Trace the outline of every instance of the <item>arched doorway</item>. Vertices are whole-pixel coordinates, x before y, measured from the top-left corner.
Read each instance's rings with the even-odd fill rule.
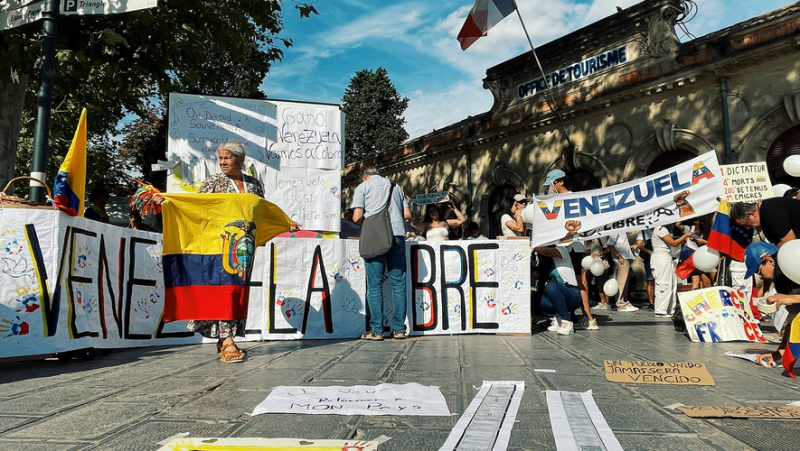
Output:
[[[788,156],[800,154],[800,125],[796,125],[786,130],[777,137],[768,150],[766,160],[771,182],[774,185],[783,183],[793,187],[800,187],[800,178],[793,177],[786,173],[783,168],[783,162]]]
[[[509,184],[505,184],[495,188],[491,193],[488,199],[487,210],[487,214],[489,222],[488,226],[488,237],[491,239],[495,239],[498,235],[502,235],[500,224],[500,218],[503,214],[500,210],[500,205],[503,198],[507,196],[513,196],[518,192],[517,188]]]
[[[679,148],[677,149],[661,153],[651,162],[646,171],[646,175],[648,176],[667,169],[676,165],[690,160],[696,157],[694,153],[688,150]]]

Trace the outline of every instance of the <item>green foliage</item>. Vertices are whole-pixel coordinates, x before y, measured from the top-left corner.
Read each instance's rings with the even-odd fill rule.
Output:
[[[362,160],[387,151],[403,143],[409,137],[403,126],[405,121],[402,116],[408,105],[408,98],[402,97],[390,80],[386,69],[381,67],[374,71],[367,69],[357,72],[346,89],[342,100],[344,112],[346,116],[345,130],[346,144],[346,163],[350,163]]]
[[[153,103],[160,104],[169,92],[186,92],[200,94],[264,98],[259,86],[273,63],[283,57],[282,49],[292,45],[291,40],[278,35],[282,30],[282,6],[290,1],[303,18],[317,13],[313,6],[292,0],[160,0],[156,8],[122,14],[101,16],[63,16],[59,21],[47,179],[52,180],[60,159],[66,154],[82,107],[88,110],[88,130],[93,144],[110,152],[111,143],[96,141],[96,137],[113,134],[117,123],[129,112],[149,121],[154,109]],[[16,174],[24,174],[30,171],[30,157],[38,80],[39,37],[41,21],[0,33],[0,65],[7,64],[19,72],[31,74],[26,96],[26,103],[19,143]],[[129,147],[122,155],[148,174],[149,166]],[[164,158],[162,150],[157,158]]]

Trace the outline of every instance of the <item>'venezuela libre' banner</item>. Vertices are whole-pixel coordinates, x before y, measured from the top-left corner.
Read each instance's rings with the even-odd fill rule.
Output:
[[[652,228],[714,212],[718,205],[717,197],[722,196],[723,188],[716,152],[712,151],[668,169],[647,177],[601,189],[536,198],[526,209],[525,215],[533,218],[532,246],[571,241],[581,241],[609,235],[619,230],[630,231]]]
[[[91,347],[102,349],[213,342],[187,330],[184,321],[166,322],[165,307],[164,251],[171,252],[160,234],[129,229],[65,214],[56,210],[0,208],[0,358],[51,354]],[[363,333],[367,325],[365,268],[356,240],[277,238],[257,248],[249,271],[246,340],[353,339]],[[408,282],[407,330],[413,335],[484,333],[530,333],[530,248],[527,241],[473,241],[407,243]],[[240,226],[226,227],[207,233],[219,236],[213,250],[220,257],[227,255],[225,262],[201,269],[206,284],[219,275],[208,274],[209,268],[222,271],[248,268],[239,251],[251,247]],[[390,284],[386,282],[383,321],[387,328],[392,312]],[[231,238],[223,247],[221,234]],[[204,201],[215,195],[202,193]]]

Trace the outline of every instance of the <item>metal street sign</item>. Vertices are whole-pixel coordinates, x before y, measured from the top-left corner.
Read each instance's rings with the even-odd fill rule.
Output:
[[[45,1],[34,2],[29,0],[11,0],[0,2],[0,31],[14,28],[34,22],[42,18],[42,13],[45,6]]]
[[[61,15],[104,15],[122,13],[157,7],[157,0],[61,0],[61,7],[60,11]]]

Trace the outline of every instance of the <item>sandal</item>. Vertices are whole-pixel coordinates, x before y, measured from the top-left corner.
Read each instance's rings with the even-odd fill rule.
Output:
[[[217,353],[221,353],[221,352],[223,348],[223,342],[219,342],[219,340],[216,344],[216,347]],[[237,348],[242,355],[246,355],[247,354],[247,350],[243,349],[239,349],[237,346]]]
[[[220,353],[222,361],[226,363],[240,363],[244,361],[245,356],[234,344],[226,346],[222,348]]]

